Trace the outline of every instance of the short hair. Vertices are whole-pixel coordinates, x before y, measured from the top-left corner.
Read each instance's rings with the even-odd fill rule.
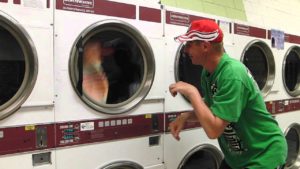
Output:
[[[212,43],[211,43],[214,50],[220,53],[224,53],[224,49],[223,42],[216,42],[218,43],[214,42]]]
[[[213,50],[215,50],[215,51],[220,53],[224,53],[224,51],[223,42],[209,42],[212,46]],[[196,40],[195,41],[196,44],[199,44],[204,41]]]

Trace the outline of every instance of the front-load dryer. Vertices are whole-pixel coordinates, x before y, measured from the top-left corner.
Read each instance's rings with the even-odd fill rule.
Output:
[[[164,82],[163,71],[164,67],[163,42],[162,38],[163,28],[160,4],[152,2],[132,1],[128,2],[99,0],[72,1],[66,0],[57,0],[54,15],[55,36],[54,40],[55,72],[55,99],[56,145],[57,169],[71,168],[76,169],[88,168],[93,169],[120,168],[123,160],[141,167],[123,167],[126,168],[163,168],[163,114],[164,90],[162,86]]]
[[[299,168],[300,152],[300,145],[299,147],[300,135],[300,90],[299,86],[300,80],[299,76],[300,74],[299,63],[300,65],[300,45],[299,36],[290,34],[285,31],[285,38],[284,47],[282,51],[282,55],[280,57],[282,62],[281,66],[281,70],[282,82],[280,88],[282,92],[280,94],[280,99],[271,103],[272,107],[280,126],[285,133],[288,145],[288,155],[286,163],[286,168]]]
[[[299,126],[298,122],[299,116],[296,110],[299,110],[299,102],[297,98],[295,98],[297,91],[297,78],[298,70],[294,66],[298,64],[296,61],[298,56],[296,50],[292,50],[291,45],[284,43],[284,49],[276,49],[274,38],[272,38],[272,32],[263,28],[250,25],[246,23],[235,23],[234,28],[235,37],[234,40],[235,50],[238,57],[241,57],[241,61],[247,66],[262,92],[268,110],[275,118],[283,132],[285,133],[288,144],[288,154],[286,168],[292,168],[297,166],[299,155]],[[286,54],[284,54],[286,50]]]
[[[300,133],[299,129],[300,117],[299,108],[300,110],[299,89],[299,46],[300,42],[299,29],[299,25],[289,22],[281,22],[290,16],[279,15],[279,17],[271,17],[267,16],[260,17],[268,28],[268,43],[273,51],[276,66],[275,85],[278,85],[272,90],[273,94],[272,99],[268,99],[266,103],[269,111],[274,115],[286,137],[288,145],[288,155],[285,168],[299,168],[299,137]],[[249,18],[254,24],[259,18],[252,16],[263,16],[256,12],[257,13],[248,14]],[[258,6],[258,8],[263,7],[264,9],[264,5]],[[270,11],[274,12],[271,8],[267,8],[267,10],[271,9]],[[245,4],[246,7],[250,4]]]
[[[54,122],[53,61],[53,4],[51,0],[41,1],[29,1],[23,0],[15,1],[1,0],[0,6],[0,94],[0,168],[6,168],[15,169],[20,168],[27,169],[31,169],[35,166],[51,169],[55,167],[55,155],[52,150],[54,147]]]
[[[267,31],[265,28],[254,26],[256,25],[250,25],[249,23],[235,22],[233,27],[234,29],[234,57],[244,63],[251,73],[263,95],[265,100],[274,100],[276,97],[277,84],[281,81],[277,79],[276,80],[275,76],[277,72],[275,72],[277,67],[272,51],[267,39]]]
[[[203,129],[200,127],[199,122],[187,122],[184,130],[180,133],[181,139],[180,141],[176,141],[172,136],[168,129],[169,123],[175,119],[182,112],[191,112],[193,109],[189,102],[181,94],[174,97],[169,92],[168,87],[169,85],[178,81],[184,81],[196,86],[201,93],[200,80],[202,67],[197,65],[192,65],[191,60],[183,53],[183,45],[174,41],[174,37],[182,34],[186,32],[191,21],[199,19],[209,19],[216,20],[211,16],[190,11],[166,6],[164,7],[165,23],[165,35],[166,55],[165,53],[166,61],[166,67],[165,71],[166,81],[165,88],[166,92],[165,101],[165,130],[166,132],[164,138],[164,161],[167,169],[181,169],[205,167],[206,168],[218,168],[219,164],[222,159],[222,154],[218,148],[218,144],[216,140],[210,140],[206,135]]]

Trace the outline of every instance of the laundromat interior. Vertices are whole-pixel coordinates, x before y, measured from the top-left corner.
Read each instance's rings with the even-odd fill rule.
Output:
[[[201,94],[201,66],[193,65],[184,52],[184,45],[174,41],[174,37],[186,33],[192,20],[209,19],[215,21],[223,31],[224,36],[223,41],[224,49],[229,56],[243,63],[252,74],[262,94],[267,110],[277,122],[284,135],[288,145],[287,158],[283,169],[300,169],[300,11],[300,0],[137,0],[0,0],[0,169],[218,169],[224,156],[216,139],[210,139],[197,121],[187,122],[180,134],[180,142],[174,139],[169,129],[169,124],[183,112],[193,112],[193,108],[187,98],[179,94],[174,98],[169,91],[169,85],[181,81],[193,84]],[[88,52],[101,57],[91,57]],[[88,51],[87,45],[93,49]]]

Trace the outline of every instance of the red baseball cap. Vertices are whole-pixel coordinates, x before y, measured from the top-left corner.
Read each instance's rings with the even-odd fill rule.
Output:
[[[213,42],[222,42],[223,38],[223,33],[217,23],[212,20],[207,20],[203,19],[205,20],[196,20],[191,23],[187,33],[184,34],[176,37],[174,39],[179,42],[184,42],[197,40]]]

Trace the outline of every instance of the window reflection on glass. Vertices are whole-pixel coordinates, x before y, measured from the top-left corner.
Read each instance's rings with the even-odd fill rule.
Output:
[[[20,46],[15,38],[11,33],[4,29],[0,27],[0,106],[4,104],[10,100],[17,92],[22,84],[25,72],[25,60],[23,52]]]
[[[180,51],[180,54],[178,64],[178,71],[177,69],[178,75],[178,80],[186,82],[195,86],[201,94],[202,95],[203,95],[201,87],[201,75],[203,67],[199,65],[196,65],[192,64],[192,62],[190,58],[184,51],[184,47],[182,47]]]
[[[88,98],[97,103],[106,104],[117,104],[126,101],[136,93],[142,82],[144,70],[144,65],[142,53],[136,43],[128,36],[120,32],[114,31],[103,31],[88,40],[84,45],[83,64],[83,92]]]
[[[298,53],[296,51],[292,50],[288,55],[286,59],[285,70],[285,81],[286,85],[290,92],[296,90],[296,87],[299,81],[300,64],[299,64],[300,62]]]
[[[266,83],[268,76],[268,68],[267,59],[265,54],[261,48],[257,46],[252,46],[245,52],[243,62],[250,71],[258,85],[261,91],[266,84]]]

